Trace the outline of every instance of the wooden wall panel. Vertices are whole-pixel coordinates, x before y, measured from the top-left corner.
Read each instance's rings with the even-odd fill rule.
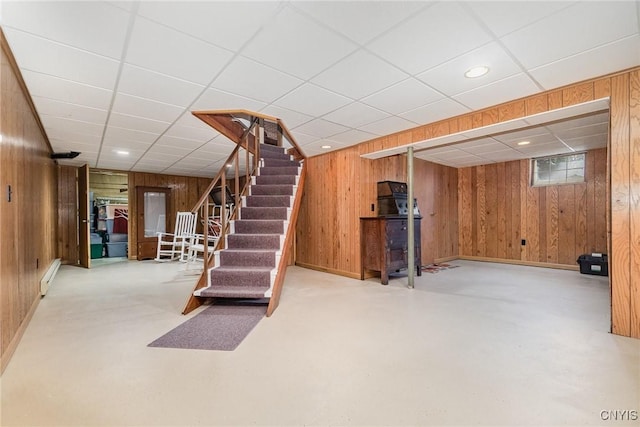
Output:
[[[136,172],[130,172],[129,175],[128,193],[129,197],[129,218],[138,218],[136,194],[135,188],[139,186],[170,188],[169,209],[167,215],[169,231],[175,227],[175,219],[177,211],[190,211],[211,182],[211,178],[201,178],[170,175]],[[129,222],[129,259],[137,259],[137,223],[133,220]]]
[[[298,265],[352,277],[359,277],[360,267],[360,249],[359,218],[363,216],[376,216],[378,211],[377,200],[377,182],[386,180],[406,182],[406,156],[402,155],[376,160],[362,159],[360,154],[363,147],[351,147],[335,152],[310,158],[306,160],[307,175],[297,227],[296,261]],[[457,173],[455,169],[416,159],[414,163],[414,194],[423,218],[421,226],[422,264],[431,263],[436,259],[458,255],[458,229],[456,220],[458,209]]]
[[[51,149],[40,122],[5,39],[0,31],[1,54],[0,69],[0,131],[2,138],[0,145],[0,185],[2,192],[0,203],[0,309],[1,316],[0,333],[0,372],[4,370],[40,298],[39,281],[56,256],[57,202],[57,175],[55,162],[50,159]],[[12,193],[10,201],[7,195],[10,185]]]
[[[629,149],[630,171],[630,246],[630,290],[629,294],[630,302],[630,336],[640,337],[640,70],[630,73],[630,130]]]
[[[606,165],[606,148],[587,152],[587,183],[540,187],[530,187],[528,177],[529,161],[515,161],[460,169],[458,182],[459,204],[458,214],[460,255],[471,255],[479,257],[536,262],[577,266],[576,261],[579,255],[588,252],[606,252],[606,242],[597,236],[606,235],[605,213],[602,207],[596,210],[595,206],[606,206],[604,197],[606,180],[595,179]],[[526,245],[521,247],[520,239],[526,239]],[[587,208],[591,200],[592,209]]]

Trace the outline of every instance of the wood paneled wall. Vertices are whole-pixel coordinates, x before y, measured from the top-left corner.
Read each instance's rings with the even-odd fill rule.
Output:
[[[587,152],[585,183],[537,187],[530,187],[530,160],[523,160],[459,169],[458,191],[459,197],[459,255],[466,256],[559,264],[577,267],[576,260],[580,254],[594,252],[607,253],[606,192],[607,182],[606,177],[607,149],[600,149]],[[521,245],[522,238],[526,241],[526,245]]]
[[[6,366],[40,299],[40,280],[56,256],[56,164],[50,158],[51,150],[23,81],[2,33],[0,32],[1,53],[0,76],[0,133],[2,137],[0,144],[0,186],[2,190],[0,201],[0,310],[1,315],[0,338],[1,372]],[[8,199],[8,187],[11,186],[11,200]]]
[[[359,279],[360,269],[360,242],[359,217],[377,216],[377,182],[387,180],[406,182],[406,157],[402,155],[375,160],[361,158],[360,146],[345,149],[307,159],[307,175],[297,229],[296,252],[296,264],[303,266]],[[417,159],[414,162],[415,189],[414,194],[423,218],[421,225],[422,263],[431,263],[436,259],[457,255],[457,170]]]
[[[192,209],[211,182],[211,178],[202,178],[134,172],[130,172],[129,175],[129,241],[129,259],[137,259],[137,225],[134,219],[138,217],[136,194],[135,188],[139,186],[169,188],[171,191],[169,201],[169,209],[167,213],[168,225],[168,230],[173,230],[175,226],[175,219],[177,211],[189,211]]]
[[[640,338],[640,225],[640,140],[640,68],[634,68],[598,78],[570,85],[474,112],[418,127],[360,144],[361,152],[366,153],[419,141],[427,138],[440,136],[606,97],[610,98],[611,119],[609,160],[607,174],[610,182],[605,203],[611,214],[606,226],[610,234],[608,245],[611,289],[612,293],[612,331],[617,334]],[[467,242],[474,231],[467,223],[458,230],[463,242]],[[520,197],[520,203],[526,203],[526,209],[521,208],[521,212],[532,213],[540,210]],[[468,195],[460,194],[461,204],[467,206],[472,202],[464,198]],[[480,226],[493,227],[493,223],[479,221]],[[472,179],[465,173],[461,173],[460,180]],[[528,246],[525,257],[536,252]],[[568,223],[557,224],[561,227],[568,227]],[[564,194],[558,193],[559,203]],[[549,194],[552,201],[556,194]],[[587,223],[587,233],[591,232]]]

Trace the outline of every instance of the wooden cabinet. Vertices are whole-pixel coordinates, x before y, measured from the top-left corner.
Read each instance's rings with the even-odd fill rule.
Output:
[[[407,252],[408,246],[407,231],[408,217],[361,217],[360,221],[361,239],[361,281],[365,276],[365,270],[379,271],[381,275],[381,283],[387,286],[390,273],[409,267]],[[414,217],[414,235],[415,263],[417,270],[417,275],[421,276],[421,243],[420,217]]]

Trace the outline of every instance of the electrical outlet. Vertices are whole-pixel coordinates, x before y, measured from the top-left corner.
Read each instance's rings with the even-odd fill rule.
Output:
[[[374,212],[375,210],[375,206],[372,202],[371,207],[371,211]]]
[[[524,246],[526,245],[526,240],[524,239],[521,240],[521,245]]]

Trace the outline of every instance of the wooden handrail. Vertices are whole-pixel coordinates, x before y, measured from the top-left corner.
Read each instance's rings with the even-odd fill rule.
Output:
[[[203,260],[203,271],[194,288],[193,292],[206,286],[208,281],[207,276],[209,269],[214,265],[214,252],[223,248],[229,228],[229,220],[237,219],[241,208],[241,197],[247,195],[251,179],[260,163],[260,145],[263,141],[265,120],[275,124],[278,133],[283,136],[291,146],[288,151],[298,162],[307,158],[283,122],[277,118],[245,110],[194,111],[192,114],[211,126],[235,143],[235,147],[209,185],[191,210],[193,212],[204,210],[200,216],[204,222],[204,238],[205,244]],[[221,189],[221,202],[220,213],[221,225],[220,235],[213,251],[209,252],[208,241],[209,205],[208,196],[218,184]],[[270,301],[268,311],[269,316],[278,304],[287,261],[295,235],[295,229],[290,228],[285,239],[285,243]],[[227,182],[226,169],[229,164],[235,164],[234,185],[234,208],[228,216],[226,212],[227,208],[226,192]],[[245,185],[240,189],[240,149],[245,149]],[[183,310],[183,315],[198,307],[201,303],[192,293]],[[300,207],[301,191],[299,191],[294,201],[294,205],[292,210],[291,223],[294,224]],[[238,117],[249,121],[248,127],[237,122]],[[300,178],[300,186],[304,180],[305,169],[304,162]],[[278,137],[278,145],[283,146],[282,138]],[[253,162],[250,161],[253,154]]]

